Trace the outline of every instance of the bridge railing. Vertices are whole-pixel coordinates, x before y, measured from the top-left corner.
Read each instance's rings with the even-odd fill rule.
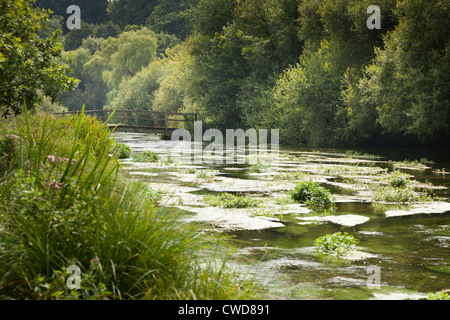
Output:
[[[181,123],[187,123],[190,128],[196,119],[196,114],[190,113],[169,112],[144,110],[115,110],[108,124],[110,126],[121,128],[155,130],[164,131],[166,134],[170,131],[184,127]],[[103,121],[107,120],[113,111],[114,110],[85,110],[84,113],[88,115],[92,115]],[[74,115],[80,111],[69,111],[67,112],[63,112],[53,113],[56,115]]]

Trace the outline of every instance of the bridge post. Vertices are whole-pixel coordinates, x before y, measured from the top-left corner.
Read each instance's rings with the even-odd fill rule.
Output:
[[[168,133],[168,118],[167,111],[165,111],[165,133],[166,137]]]

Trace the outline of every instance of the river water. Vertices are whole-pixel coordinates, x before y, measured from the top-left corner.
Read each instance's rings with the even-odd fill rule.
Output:
[[[360,154],[369,153],[380,157],[350,157],[346,150],[296,149],[280,148],[280,163],[276,172],[268,168],[266,172],[252,173],[248,171],[249,165],[218,165],[192,164],[184,158],[168,158],[180,146],[173,142],[161,140],[152,134],[116,133],[116,140],[128,145],[136,152],[150,150],[161,155],[162,161],[156,164],[137,164],[126,158],[122,165],[136,178],[149,183],[152,188],[163,193],[162,205],[184,213],[188,220],[205,222],[205,226],[234,237],[237,245],[229,260],[229,267],[246,277],[251,277],[264,286],[267,298],[276,299],[422,299],[428,297],[428,293],[450,288],[450,176],[444,168],[450,168],[446,154],[414,150],[357,150]],[[395,169],[408,174],[413,182],[430,196],[440,196],[440,200],[411,207],[385,206],[375,204],[368,185],[381,174],[391,172]],[[282,173],[303,172],[305,178],[312,178],[330,190],[336,198],[336,211],[324,214],[309,212],[302,206],[279,201],[295,184],[296,180]],[[346,232],[359,239],[358,250],[345,259],[338,260],[318,254],[314,246],[315,238],[338,231]],[[250,209],[224,209],[205,205],[204,195],[223,192],[245,195],[260,200],[260,206]],[[425,158],[435,161],[427,168],[394,168],[394,161]]]

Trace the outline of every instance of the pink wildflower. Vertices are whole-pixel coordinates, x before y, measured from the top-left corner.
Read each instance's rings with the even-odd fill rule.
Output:
[[[57,181],[53,180],[54,181],[50,182],[48,186],[51,188],[58,190],[60,190],[63,185],[63,183],[58,183]]]
[[[49,164],[55,164],[57,162],[57,158],[53,155],[49,155],[51,156],[47,156],[47,160],[51,163]]]

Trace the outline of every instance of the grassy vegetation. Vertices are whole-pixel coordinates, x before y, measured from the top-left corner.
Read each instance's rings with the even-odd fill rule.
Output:
[[[235,195],[227,193],[222,193],[219,195],[208,195],[204,196],[204,200],[208,205],[213,206],[227,208],[239,208],[254,207],[258,206],[259,202],[257,200],[247,196]]]
[[[433,293],[430,293],[428,299],[429,300],[450,300],[450,296],[449,294],[450,290],[444,290]]]
[[[361,153],[357,151],[353,150],[346,150],[345,155],[348,158],[357,158],[374,159],[378,159],[381,157],[376,155],[365,153]]]
[[[145,163],[152,162],[157,162],[162,159],[161,158],[159,155],[149,150],[148,151],[144,151],[135,155],[134,154],[133,161],[136,162],[141,162]]]
[[[288,171],[284,172],[280,172],[276,173],[273,177],[274,180],[290,180],[288,181],[303,180],[310,176],[307,173],[299,171]]]
[[[337,233],[329,234],[320,237],[315,240],[315,246],[319,252],[327,254],[333,254],[339,256],[345,256],[349,252],[354,249],[359,242],[360,241],[347,233],[335,232]]]
[[[404,203],[404,204],[422,201],[427,201],[432,200],[428,196],[420,194],[408,188],[401,188],[389,186],[380,186],[374,190],[374,201],[378,202],[393,203]]]
[[[270,165],[262,163],[261,161],[257,161],[257,163],[250,166],[249,171],[251,173],[261,173],[267,171],[270,166]]]
[[[399,171],[394,171],[386,176],[385,178],[389,185],[393,187],[400,188],[407,187],[410,183],[410,175],[408,174],[403,173]]]
[[[334,206],[334,202],[329,191],[321,186],[316,182],[308,181],[302,181],[296,185],[294,189],[291,194],[293,200],[299,203],[303,203],[307,205],[310,209],[317,210],[323,210],[332,209]]]
[[[214,175],[218,173],[218,171],[214,170],[202,170],[198,172],[196,172],[194,171],[196,175],[195,178],[196,182],[198,180],[202,180],[209,183],[216,181],[220,181],[221,180]]]
[[[130,158],[132,153],[132,151],[130,147],[129,146],[122,143],[119,143],[113,140],[112,145],[112,150],[113,154],[117,159],[121,159]]]
[[[426,165],[433,163],[429,161],[425,158],[424,158],[420,160],[409,160],[407,159],[403,161],[389,161],[395,169],[396,168],[410,168],[418,170],[424,170],[430,168]]]
[[[83,115],[57,119],[39,115],[16,117],[12,123],[2,119],[0,134],[1,173],[0,178],[0,298],[5,299],[242,299],[255,297],[254,286],[248,281],[242,281],[226,268],[226,249],[223,257],[208,253],[208,244],[212,241],[218,244],[218,238],[210,236],[199,236],[196,227],[182,224],[175,214],[160,210],[155,204],[155,193],[144,184],[131,181],[122,170],[112,151],[112,142],[108,128],[96,120]],[[81,272],[81,289],[69,289],[66,284],[69,266],[77,266]]]

